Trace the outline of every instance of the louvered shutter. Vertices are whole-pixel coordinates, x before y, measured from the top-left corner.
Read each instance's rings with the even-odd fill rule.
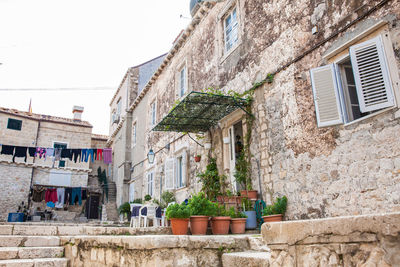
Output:
[[[187,186],[187,172],[188,166],[187,153],[185,150],[182,154],[182,186],[185,187]]]
[[[353,69],[360,109],[362,113],[373,111],[392,106],[394,105],[394,101],[393,92],[389,75],[387,65],[381,36],[351,47],[350,50],[351,61]]]
[[[174,169],[175,159],[173,158],[167,158],[165,162],[165,189],[173,189],[174,187]]]
[[[329,65],[313,69],[310,70],[311,76],[312,87],[313,91],[316,115],[317,119],[318,127],[322,127],[340,124],[343,123],[343,119],[342,115],[337,81],[335,68],[334,64]]]

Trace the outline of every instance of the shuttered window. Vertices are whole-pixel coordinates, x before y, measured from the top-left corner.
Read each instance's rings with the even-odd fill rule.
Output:
[[[174,169],[175,159],[173,158],[167,158],[165,162],[165,189],[173,189],[174,187]]]
[[[342,118],[338,87],[336,75],[335,66],[333,65],[329,65],[317,68],[311,70],[311,78],[314,97],[315,107],[318,127],[322,127],[335,125],[343,123],[343,118]]]
[[[389,72],[387,68],[386,58],[384,52],[382,37],[378,37],[350,48],[351,61],[355,78],[358,97],[360,105],[360,110],[363,112],[368,112],[378,110],[384,108],[394,106],[394,101],[393,92],[389,76]]]

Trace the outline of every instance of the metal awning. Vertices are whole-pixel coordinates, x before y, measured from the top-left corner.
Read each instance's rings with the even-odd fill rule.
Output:
[[[246,99],[229,96],[198,92],[191,92],[164,117],[161,122],[154,127],[152,131],[163,131],[186,132],[196,133],[208,131],[211,127],[215,125],[223,118],[234,111],[240,108],[247,113],[245,109],[248,103]]]

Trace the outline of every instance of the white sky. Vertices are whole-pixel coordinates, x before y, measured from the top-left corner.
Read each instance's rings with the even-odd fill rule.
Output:
[[[72,117],[72,105],[80,105],[86,107],[82,117],[94,125],[93,133],[108,134],[109,110],[109,103],[113,95],[128,67],[139,64],[169,51],[174,40],[182,29],[186,28],[190,20],[179,16],[190,17],[189,0],[20,0],[0,0],[0,72],[0,106],[27,111],[30,97],[34,113],[66,117]],[[94,87],[109,87],[113,90],[59,91],[1,91],[1,89],[32,88],[92,88]]]

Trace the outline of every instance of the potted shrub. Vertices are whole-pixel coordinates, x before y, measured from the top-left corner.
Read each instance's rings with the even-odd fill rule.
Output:
[[[242,201],[242,206],[244,213],[247,217],[245,228],[248,229],[255,229],[257,226],[257,222],[256,211],[254,210],[252,202],[247,198],[243,198]]]
[[[167,209],[166,214],[166,218],[171,221],[172,233],[175,235],[186,235],[188,231],[188,225],[189,221],[190,213],[189,207],[185,204],[184,203],[180,204],[176,204],[170,205]]]
[[[231,218],[231,222],[230,227],[232,234],[243,234],[245,231],[246,218],[247,216],[243,213],[239,211],[235,211],[235,210],[233,207],[229,210],[229,214]]]
[[[145,202],[149,202],[152,198],[148,193],[146,196],[145,194],[144,200]]]
[[[124,202],[126,203],[121,204],[118,209],[119,214],[122,215],[123,215],[124,219],[128,219],[130,216],[131,211],[131,207],[129,202]]]
[[[209,217],[215,214],[215,204],[206,198],[204,193],[200,192],[198,195],[194,195],[190,200],[189,198],[188,204],[190,211],[191,216],[190,217],[190,228],[193,235],[205,235],[207,231],[208,221],[209,221]]]
[[[197,162],[200,162],[201,160],[201,155],[195,155],[194,159],[196,163]]]
[[[225,175],[219,175],[216,160],[215,158],[210,158],[209,163],[206,167],[205,171],[197,174],[197,176],[202,184],[202,188],[201,191],[205,194],[207,198],[211,200],[215,200],[216,198],[220,193],[221,188],[224,186],[224,182],[226,178]]]
[[[238,182],[241,187],[241,188],[245,188],[247,190],[241,190],[241,196],[246,197],[250,199],[257,199],[257,190],[252,190],[251,177],[250,164],[243,151],[242,151],[239,156],[236,162],[235,168],[235,172],[234,176],[236,181]]]
[[[225,235],[229,233],[229,229],[230,223],[231,218],[230,217],[224,206],[219,206],[215,203],[215,208],[216,212],[214,217],[212,217],[211,222],[212,233],[215,235]]]
[[[287,198],[288,197],[284,196],[280,198],[278,197],[275,202],[271,205],[267,205],[265,209],[263,211],[263,217],[262,217],[264,222],[275,222],[282,221],[282,219],[286,211],[287,205]]]

